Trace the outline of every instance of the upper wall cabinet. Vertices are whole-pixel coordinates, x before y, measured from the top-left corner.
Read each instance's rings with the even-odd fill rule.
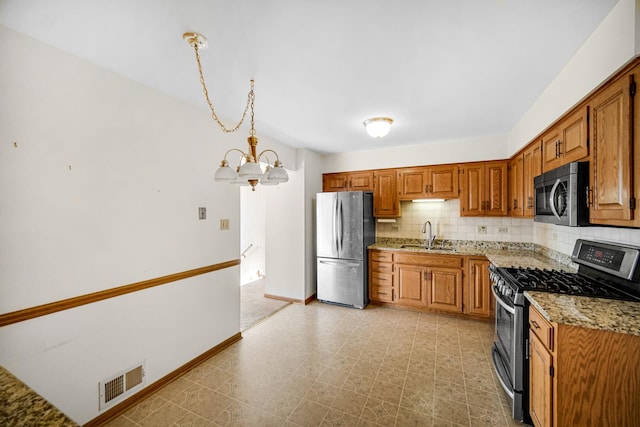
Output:
[[[588,114],[589,108],[586,106],[581,106],[548,131],[542,137],[543,169],[545,172],[567,163],[585,158],[589,155],[588,140]]]
[[[378,170],[374,171],[374,190],[373,195],[374,217],[397,217],[401,216],[400,203],[398,199],[398,193],[397,189],[398,175],[394,168],[389,170]]]
[[[357,172],[348,172],[323,174],[323,192],[350,191],[374,191],[373,171],[359,171]]]
[[[542,173],[542,144],[539,139],[530,144],[524,151],[519,153],[511,159],[509,167],[509,216],[520,217],[534,217],[534,184],[533,179]]]
[[[460,184],[461,188],[460,203],[460,216],[508,216],[507,200],[508,196],[507,189],[507,177],[508,161],[492,161],[494,162],[474,163],[464,164],[460,166]]]
[[[442,166],[436,166],[409,168],[404,168],[399,170],[399,200],[410,200],[426,198],[446,198],[444,199],[458,198],[458,165],[444,165]]]
[[[599,90],[589,101],[592,115],[590,125],[592,144],[589,199],[590,207],[590,223],[597,224],[640,227],[640,217],[636,210],[636,201],[640,196],[640,145],[636,131],[640,130],[637,111],[636,82],[640,77],[640,65],[622,73],[619,77]]]

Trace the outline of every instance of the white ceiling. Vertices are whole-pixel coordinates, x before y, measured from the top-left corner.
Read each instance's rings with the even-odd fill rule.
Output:
[[[256,79],[256,135],[266,135],[294,147],[306,147],[322,153],[350,151],[492,135],[503,135],[509,131],[618,1],[609,0],[195,0],[0,0],[0,23],[149,86],[207,109],[198,79],[193,50],[182,39],[183,32],[198,31],[209,39],[209,48],[201,52],[208,87],[219,115],[228,119],[229,125],[238,120],[244,106],[251,77]],[[396,121],[389,136],[375,140],[365,135],[362,120],[377,115],[391,116]]]

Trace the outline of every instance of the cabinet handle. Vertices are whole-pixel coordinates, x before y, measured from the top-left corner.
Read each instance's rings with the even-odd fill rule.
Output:
[[[533,197],[530,196],[529,195],[528,200],[527,208],[533,208]]]
[[[427,193],[430,191],[428,190],[429,186],[427,185],[425,185],[425,191],[424,189],[425,193]]]
[[[388,294],[385,292],[378,292],[378,295],[381,295],[385,296]]]
[[[592,189],[590,186],[587,186],[586,189],[586,205],[587,207],[591,206],[593,198],[592,200],[592,198],[593,194]]]
[[[517,201],[518,203],[517,199],[514,199],[513,202],[513,207],[514,209],[518,209],[518,205]]]
[[[536,321],[535,320],[531,320],[532,326],[534,326],[535,329],[540,329],[540,327]]]

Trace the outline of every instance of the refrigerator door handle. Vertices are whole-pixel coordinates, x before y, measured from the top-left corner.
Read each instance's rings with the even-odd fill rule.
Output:
[[[336,265],[348,267],[358,267],[360,264],[358,262],[338,261],[319,260],[319,264]]]
[[[340,199],[339,206],[339,217],[338,215],[339,221],[339,251],[340,255],[342,253],[343,239],[344,235],[343,218],[343,213],[342,202]]]
[[[338,205],[338,197],[336,197],[334,201],[333,209],[332,228],[332,235],[333,241],[332,243],[335,248],[335,253],[337,254],[339,253],[338,248],[337,231],[337,227]]]

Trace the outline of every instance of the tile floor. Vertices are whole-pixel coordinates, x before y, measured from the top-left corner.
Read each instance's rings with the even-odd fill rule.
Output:
[[[471,426],[516,426],[508,414],[508,402],[493,372],[489,357],[493,334],[493,324],[436,314],[420,313],[370,305],[364,310],[345,308],[315,302],[307,306],[292,304],[243,333],[243,339],[189,372],[108,424],[109,427],[128,426]]]

